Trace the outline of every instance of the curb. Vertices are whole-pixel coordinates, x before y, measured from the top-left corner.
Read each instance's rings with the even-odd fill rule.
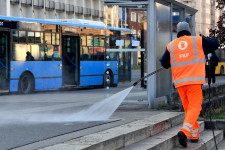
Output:
[[[205,128],[208,129],[223,130],[225,130],[225,120],[212,120],[212,122],[209,121],[211,120],[206,120],[205,123]]]
[[[123,125],[109,129],[96,133],[85,136],[65,142],[66,143],[51,146],[41,149],[42,150],[60,150],[64,149],[71,150],[77,149],[75,150],[113,150],[125,147],[126,146],[135,143],[166,130],[175,126],[183,122],[183,120],[185,116],[185,114],[180,112],[165,112],[143,119],[144,120],[139,120]]]
[[[179,145],[178,142],[178,138],[177,134],[180,129],[182,126],[182,124],[180,124],[168,130],[158,134],[153,137],[150,137],[141,141],[137,143],[135,143],[126,147],[122,148],[121,150],[156,150],[170,150],[176,146]],[[199,122],[200,128],[200,132],[203,132],[204,130],[204,122],[202,121]]]

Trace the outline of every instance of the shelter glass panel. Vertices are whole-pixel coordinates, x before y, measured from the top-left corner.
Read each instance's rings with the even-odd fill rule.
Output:
[[[156,19],[157,23],[156,30],[156,60],[159,60],[163,54],[164,54],[166,45],[171,41],[171,33],[170,18],[171,20],[170,11],[170,7],[168,6],[157,3],[156,4]],[[172,83],[171,79],[172,79],[170,70],[163,70],[163,71],[158,73],[157,75],[156,82],[156,96],[158,97],[168,95],[170,94],[171,83]],[[156,68],[162,67],[159,61],[156,61]]]

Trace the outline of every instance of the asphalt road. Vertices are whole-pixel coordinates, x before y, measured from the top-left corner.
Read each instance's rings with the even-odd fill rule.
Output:
[[[93,127],[105,126],[105,127],[131,121],[136,118],[141,117],[143,113],[150,113],[145,111],[139,113],[141,114],[129,119],[129,114],[123,113],[119,110],[118,111],[117,116],[113,116],[110,120],[97,121],[93,121],[83,122],[73,121],[73,118],[76,118],[76,113],[86,109],[92,105],[97,103],[114,94],[122,90],[131,86],[133,82],[125,82],[127,83],[122,83],[117,87],[106,89],[98,88],[75,89],[67,91],[36,92],[36,93],[25,95],[13,94],[0,96],[0,150],[13,149],[35,149],[39,148],[43,146],[47,146],[58,142],[62,142],[65,140],[69,140],[69,134],[75,133],[78,135],[73,135],[73,137],[77,137],[86,134],[83,129],[90,129]],[[142,93],[146,91],[138,87],[131,92],[131,94],[127,97],[129,100],[133,98],[133,95],[137,95],[137,92]],[[49,140],[59,136],[63,136],[63,138],[56,138],[56,140]],[[134,81],[137,77],[133,73]],[[49,142],[39,142],[44,140]],[[69,120],[65,120],[65,118],[70,118]],[[144,110],[147,106],[144,106]],[[80,131],[83,130],[83,133]],[[131,110],[133,109],[131,106]],[[141,109],[143,110],[143,106]]]
[[[0,96],[0,150],[11,149],[25,149],[30,150],[39,148],[68,140],[72,138],[77,137],[94,132],[115,126],[151,115],[159,112],[155,110],[149,110],[147,105],[132,105],[122,104],[109,120],[101,121],[77,122],[72,119],[68,121],[63,120],[67,117],[75,117],[73,114],[86,109],[92,105],[128,87],[132,86],[132,83],[138,79],[140,75],[138,71],[133,71],[133,82],[129,83],[120,83],[118,87],[114,87],[109,89],[104,89],[100,88],[96,89],[92,88],[86,89],[78,89],[67,91],[39,92],[31,94],[25,95],[13,94],[15,95],[4,95]],[[147,95],[146,90],[137,85],[125,99],[138,102],[147,100]],[[217,82],[225,82],[225,76],[217,77]]]

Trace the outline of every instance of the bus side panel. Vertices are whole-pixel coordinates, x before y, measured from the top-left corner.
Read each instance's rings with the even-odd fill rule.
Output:
[[[105,64],[105,70],[109,69],[112,70],[114,77],[113,85],[114,84],[118,84],[118,66],[117,68],[118,64],[118,61],[106,61]]]
[[[114,84],[118,84],[118,70],[117,65],[118,61],[80,61],[80,86],[98,85],[102,85],[103,83],[103,77],[106,70],[108,69],[112,70],[114,77]]]
[[[18,86],[19,80],[10,80],[10,92],[14,92],[18,91]]]
[[[19,79],[22,73],[26,71],[28,71],[32,73],[35,79],[35,83],[37,81],[35,84],[35,90],[48,89],[52,89],[61,88],[62,86],[62,71],[61,66],[62,62],[60,61],[11,61],[10,64],[11,62],[10,85],[10,91],[18,91],[18,85]]]
[[[99,76],[81,76],[80,79],[80,86],[87,86],[98,85],[102,85],[103,83],[103,75]]]
[[[219,75],[220,73],[221,66],[223,66],[225,70],[225,62],[218,62],[218,66],[216,67],[215,74]]]
[[[104,61],[80,61],[80,86],[84,86],[97,85],[102,85],[103,83],[104,67]]]
[[[114,84],[118,84],[118,75],[114,75]]]
[[[35,79],[35,89],[38,90],[54,89],[61,88],[62,86],[62,78],[54,78],[50,79]]]
[[[104,66],[105,62],[103,61],[80,61],[80,75],[82,76],[86,75],[84,76],[91,75],[103,75],[104,73],[105,68]]]

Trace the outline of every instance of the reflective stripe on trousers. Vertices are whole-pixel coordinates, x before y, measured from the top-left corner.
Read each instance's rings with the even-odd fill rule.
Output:
[[[197,130],[192,130],[191,133],[191,137],[198,137],[200,133],[199,130],[200,129],[195,129]]]
[[[190,133],[191,137],[192,139],[192,137],[196,137],[199,136],[200,132],[199,134],[199,129],[197,129],[193,130],[193,126],[192,125],[188,123],[184,123],[182,128],[186,130]]]

